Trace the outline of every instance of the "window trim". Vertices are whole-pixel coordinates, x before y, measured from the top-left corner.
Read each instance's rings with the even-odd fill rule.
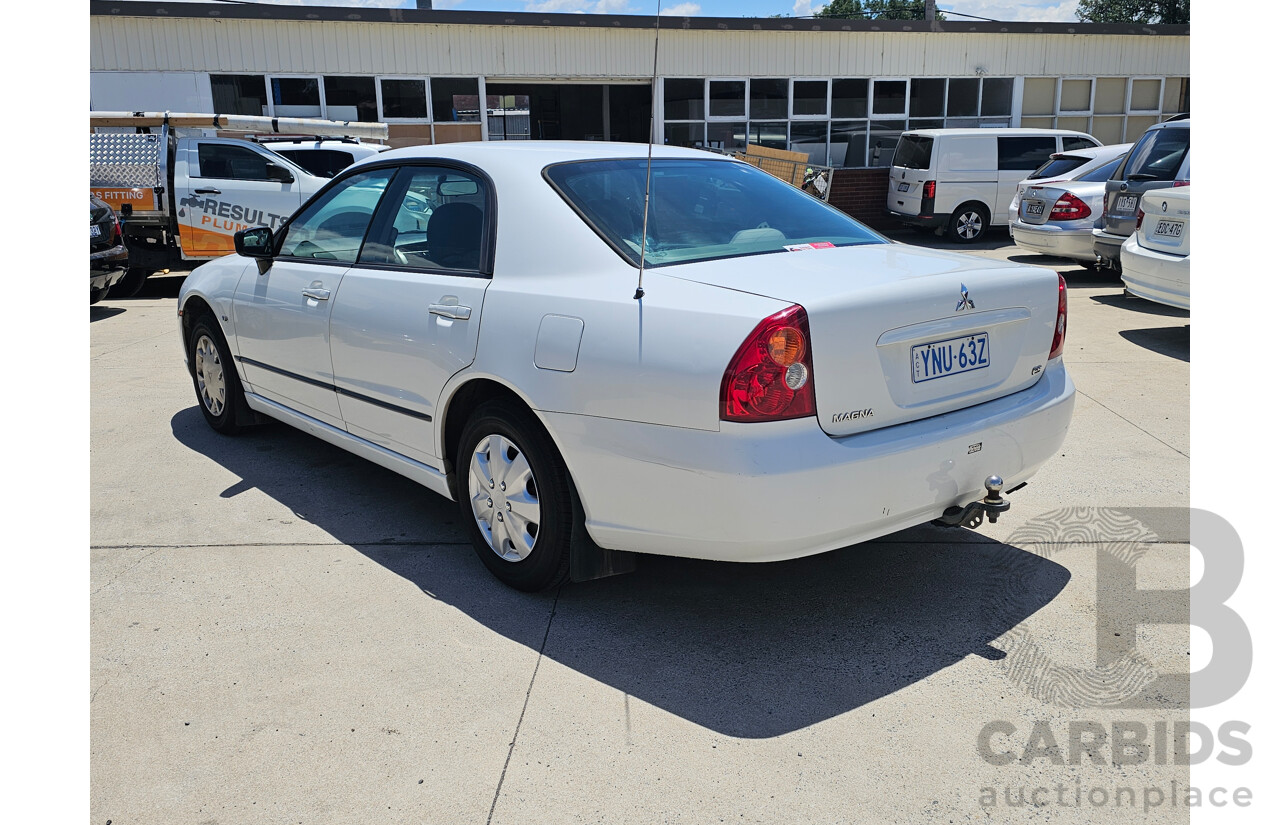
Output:
[[[380,121],[391,123],[427,124],[433,123],[433,115],[431,91],[431,81],[434,76],[384,75],[374,75],[375,91]],[[424,86],[424,100],[426,107],[426,118],[417,118],[390,117],[385,114],[383,107],[382,80],[403,81],[421,81]]]
[[[377,75],[345,72],[341,73],[330,72],[320,75],[321,83],[321,93],[322,105],[327,119],[329,117],[328,110],[329,105],[328,96],[328,90],[324,83],[324,77],[341,78],[349,78],[372,79],[374,86],[375,102],[378,118],[381,119],[381,113],[380,102],[378,98],[380,91]]]
[[[788,121],[808,121],[831,120],[831,96],[832,78],[808,77],[791,77],[788,89]],[[808,82],[820,82],[825,84],[825,108],[823,113],[818,115],[808,114],[796,114],[794,110],[795,100],[795,86],[797,82],[803,83]]]
[[[1097,76],[1062,76],[1058,78],[1055,99],[1055,118],[1064,116],[1073,117],[1092,117],[1096,102]],[[1062,109],[1062,92],[1064,84],[1069,81],[1078,81],[1089,81],[1089,91],[1088,106],[1084,109]],[[1128,86],[1126,86],[1126,106],[1128,97]]]
[[[293,79],[316,80],[318,84],[318,92],[320,112],[319,117],[324,120],[328,118],[323,74],[285,73],[269,73],[263,75],[266,88],[268,116],[273,117],[311,117],[303,115],[278,115],[275,110],[276,105],[274,99],[272,80],[277,79]]]
[[[745,77],[711,77],[705,78],[704,93],[704,101],[705,121],[710,122],[749,122],[750,102],[750,79]],[[711,86],[713,82],[742,82],[744,91],[742,99],[743,106],[742,115],[711,115]]]
[[[1155,115],[1158,123],[1162,120],[1165,85],[1165,78],[1161,76],[1128,76],[1126,87],[1125,104],[1125,116],[1141,116],[1148,117]],[[1155,109],[1134,109],[1132,104],[1133,86],[1136,81],[1148,81],[1151,80],[1159,81],[1159,88]]]
[[[911,83],[911,77],[871,77],[868,92],[868,121],[875,120],[897,119],[908,120],[907,112],[910,103]],[[882,82],[905,82],[905,92],[903,98],[903,107],[901,111],[890,113],[876,112],[875,108],[877,96],[875,87]]]

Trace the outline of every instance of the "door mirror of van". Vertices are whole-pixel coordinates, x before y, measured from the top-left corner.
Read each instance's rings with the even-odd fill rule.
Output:
[[[270,259],[273,253],[274,239],[272,230],[268,227],[254,227],[236,232],[234,236],[234,244],[236,253],[245,257],[261,259]]]
[[[290,183],[294,181],[294,175],[287,169],[269,161],[266,164],[266,170],[268,179],[286,183]]]

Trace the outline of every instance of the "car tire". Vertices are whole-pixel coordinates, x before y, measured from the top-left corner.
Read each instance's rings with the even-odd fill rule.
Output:
[[[119,298],[127,298],[136,296],[142,289],[152,270],[135,267],[130,267],[121,280],[111,287],[113,296]]]
[[[199,407],[210,427],[220,433],[232,436],[246,429],[242,421],[252,418],[228,345],[217,322],[208,315],[203,315],[195,321],[188,339],[188,360]]]
[[[476,409],[462,431],[457,454],[455,488],[462,519],[478,557],[495,577],[516,590],[534,592],[556,587],[568,577],[571,540],[575,517],[567,469],[552,441],[531,414],[502,402],[487,402]]]
[[[953,213],[948,222],[947,232],[951,240],[958,243],[972,243],[981,239],[985,234],[990,222],[988,211],[985,206],[977,202],[969,202],[964,204]]]

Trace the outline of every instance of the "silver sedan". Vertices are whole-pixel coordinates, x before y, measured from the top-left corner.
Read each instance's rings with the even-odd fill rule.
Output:
[[[1090,263],[1094,262],[1092,230],[1101,223],[1105,184],[1126,156],[1131,143],[1055,154],[1035,176],[1019,184],[1018,193],[1010,207],[1010,232],[1016,245],[1028,251]],[[1060,174],[1054,174],[1054,164],[1071,167]]]

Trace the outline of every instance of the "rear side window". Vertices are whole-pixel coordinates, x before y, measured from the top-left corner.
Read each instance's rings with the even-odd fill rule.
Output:
[[[736,162],[694,159],[654,159],[653,165],[647,240],[643,241],[646,266],[659,266],[770,253],[886,242],[883,238],[840,211],[759,169]],[[562,163],[545,169],[545,178],[590,226],[627,261],[638,266],[642,244],[647,161],[643,158]]]
[[[1189,147],[1190,130],[1185,128],[1167,128],[1150,131],[1143,136],[1130,152],[1121,177],[1129,180],[1174,181]]]
[[[1087,148],[1095,148],[1098,144],[1083,137],[1067,136],[1063,136],[1063,151],[1069,151]]]
[[[1035,180],[1061,176],[1078,168],[1088,162],[1087,158],[1075,156],[1065,156],[1050,159],[1029,176],[1028,179]]]
[[[351,153],[337,150],[323,149],[314,150],[282,149],[273,149],[278,153],[290,159],[309,172],[322,177],[333,177],[340,171],[353,162],[353,157]]]
[[[1124,155],[1101,166],[1096,169],[1082,175],[1077,179],[1083,182],[1103,182],[1111,178],[1124,160]]]
[[[931,164],[932,151],[934,142],[932,137],[912,135],[903,135],[899,140],[893,161],[894,166],[916,169],[928,169]]]
[[[1003,171],[1034,170],[1041,166],[1056,150],[1056,139],[1051,136],[1002,137],[998,137],[998,169]]]

